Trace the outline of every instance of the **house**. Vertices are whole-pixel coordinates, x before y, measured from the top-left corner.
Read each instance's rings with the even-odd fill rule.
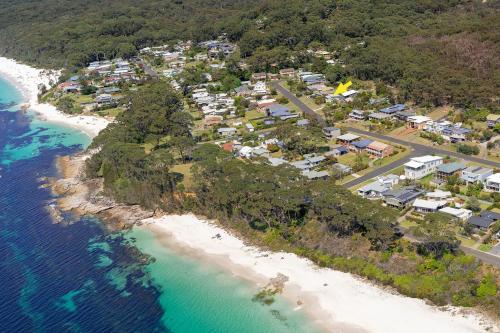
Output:
[[[361,110],[355,109],[354,108],[350,114],[349,112],[349,116],[351,119],[358,120],[364,120],[366,119],[365,112]]]
[[[407,118],[406,126],[407,128],[418,129],[424,129],[429,121],[432,121],[432,119],[426,116],[416,115],[415,116],[411,116]]]
[[[311,74],[309,75],[303,75],[301,78],[304,83],[308,85],[316,84],[318,83],[322,83],[326,82],[326,80],[323,74]]]
[[[390,145],[377,141],[372,141],[366,148],[366,152],[372,156],[376,157],[377,158],[382,158],[390,156],[393,152],[393,147]]]
[[[409,206],[413,201],[424,193],[424,191],[413,186],[406,186],[408,187],[403,187],[399,189],[393,190],[388,191],[383,194],[384,198],[384,203],[389,206],[397,208],[403,208]]]
[[[468,223],[482,230],[486,230],[494,223],[500,219],[500,214],[490,211],[484,211],[478,216],[473,216],[468,219],[467,223]]]
[[[356,152],[359,153],[365,150],[373,141],[374,140],[367,139],[363,139],[361,140],[355,141],[351,143],[350,148],[351,150]]]
[[[486,178],[493,174],[493,170],[489,168],[486,168],[478,166],[471,166],[461,171],[462,172],[460,178],[461,180],[467,184],[472,184],[477,182],[484,183],[486,180]]]
[[[339,128],[331,127],[324,127],[323,130],[322,130],[326,138],[330,140],[338,137],[341,135],[341,131]]]
[[[325,179],[329,177],[329,173],[326,171],[317,171],[311,170],[313,171],[303,171],[302,174],[304,176],[311,180],[320,179]]]
[[[446,200],[452,197],[452,193],[449,191],[443,191],[438,189],[433,192],[429,192],[425,194],[425,197],[430,200]]]
[[[370,120],[381,121],[393,117],[389,114],[380,112],[373,112],[368,115],[368,117]]]
[[[231,142],[227,142],[223,144],[222,143],[221,147],[224,151],[232,153],[234,148],[234,144]]]
[[[114,102],[112,95],[108,94],[101,94],[96,97],[95,100],[98,106],[100,107],[112,105]]]
[[[413,207],[416,212],[425,213],[429,213],[436,212],[440,209],[447,205],[447,201],[445,200],[428,200],[417,198],[413,203]]]
[[[439,209],[439,212],[451,215],[458,219],[462,221],[465,221],[472,217],[472,211],[471,211],[467,209],[459,208],[461,209],[450,207],[446,207]]]
[[[254,85],[252,95],[259,96],[266,95],[268,92],[266,83],[263,81],[257,81]]]
[[[439,165],[436,170],[436,177],[439,183],[440,182],[446,182],[448,178],[456,174],[458,174],[459,175],[462,170],[466,168],[464,164],[456,162],[452,162],[454,163],[448,163]]]
[[[291,78],[295,77],[296,73],[295,74],[295,69],[291,68],[287,68],[285,69],[281,69],[279,72],[280,77],[283,78]]]
[[[399,177],[393,174],[383,177],[381,177],[375,181],[360,188],[357,190],[358,195],[364,198],[371,199],[377,199],[382,198],[384,193],[392,189],[394,185],[396,185],[399,181]]]
[[[254,132],[254,126],[250,123],[248,123],[245,125],[249,133],[250,132]]]
[[[267,78],[267,74],[264,72],[260,72],[258,73],[254,73],[251,75],[251,79],[253,82],[260,81],[265,81]]]
[[[400,111],[395,113],[394,116],[396,118],[399,120],[406,122],[407,121],[409,117],[415,116],[416,114],[414,110],[407,110],[403,111]]]
[[[443,163],[443,158],[439,156],[424,155],[426,156],[411,158],[410,161],[404,164],[405,176],[409,179],[420,179],[436,171],[437,167]]]
[[[333,166],[334,169],[338,171],[341,175],[342,176],[344,176],[352,173],[352,168],[346,165],[339,163],[335,163]]]
[[[287,162],[287,161],[282,158],[267,157],[269,162],[272,166],[277,166],[288,163]]]
[[[338,143],[339,143],[345,146],[348,146],[353,142],[359,139],[360,137],[357,135],[350,133],[346,133],[348,134],[341,135],[336,138]]]
[[[226,136],[232,136],[237,133],[237,129],[235,128],[229,127],[231,128],[220,128],[217,130],[219,135]]]
[[[500,114],[488,114],[486,120],[488,128],[493,128],[496,124],[500,122]]]
[[[310,171],[312,167],[307,160],[301,160],[299,161],[295,161],[290,163],[290,165],[304,172],[305,171]]]
[[[347,100],[347,99],[351,99],[355,97],[358,93],[358,91],[356,90],[351,90],[353,89],[349,90],[341,94],[343,98]]]
[[[266,114],[267,116],[274,117],[279,117],[285,114],[290,114],[289,109],[289,108],[283,105],[274,103],[266,107],[265,106]]]
[[[310,122],[309,121],[308,119],[302,119],[298,120],[296,124],[298,125],[296,126],[304,127],[308,126]]]
[[[485,187],[487,191],[498,192],[500,192],[500,173],[496,173],[491,175],[486,178]]]
[[[405,110],[405,105],[403,104],[397,104],[380,110],[380,112],[388,114],[394,114],[401,111]]]
[[[343,146],[339,146],[341,147],[334,148],[331,150],[325,153],[324,155],[328,157],[331,156],[335,157],[343,155],[348,153],[349,152],[347,148]]]
[[[248,146],[244,146],[240,148],[238,153],[240,157],[248,158],[248,159],[252,157],[253,149],[253,148]]]
[[[468,128],[464,128],[455,126],[444,127],[441,133],[444,139],[453,143],[459,142],[463,142],[467,140],[467,135],[472,132],[472,130]]]

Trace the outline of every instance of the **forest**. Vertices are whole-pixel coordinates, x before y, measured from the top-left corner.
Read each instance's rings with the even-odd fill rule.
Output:
[[[342,66],[323,66],[322,70],[338,80],[348,77],[364,80],[381,80],[397,88],[403,99],[430,105],[452,104],[460,107],[483,106],[498,110],[499,51],[498,34],[500,22],[498,2],[473,0],[383,0],[379,1],[357,0],[312,0],[308,1],[298,0],[220,0],[216,1],[188,0],[150,0],[137,2],[129,0],[108,0],[103,2],[44,0],[0,0],[0,54],[45,67],[77,67],[99,59],[134,56],[140,48],[180,39],[205,40],[225,33],[240,46],[240,56],[248,62],[254,71],[267,70],[271,71],[290,66],[299,67],[311,61],[306,49],[323,49],[333,52]]]
[[[96,153],[87,161],[87,177],[103,179],[105,193],[120,202],[141,205],[153,210],[178,213],[191,212],[215,219],[244,238],[267,248],[292,252],[308,257],[319,265],[357,274],[393,287],[406,295],[428,299],[439,305],[450,304],[466,306],[479,306],[500,317],[497,292],[496,269],[483,265],[473,257],[464,255],[458,248],[459,243],[453,233],[447,233],[448,217],[442,214],[429,214],[424,223],[414,231],[422,236],[421,244],[413,244],[402,238],[397,228],[397,211],[357,196],[330,180],[311,181],[302,176],[297,169],[287,166],[273,167],[262,161],[250,161],[237,158],[213,144],[197,142],[190,134],[191,120],[189,113],[184,111],[181,97],[166,82],[154,82],[145,85],[138,91],[128,93],[129,109],[118,116],[115,122],[97,136],[90,147]],[[192,183],[188,188],[184,179],[190,175]]]

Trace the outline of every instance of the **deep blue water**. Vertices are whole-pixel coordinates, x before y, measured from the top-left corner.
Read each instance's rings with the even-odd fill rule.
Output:
[[[49,190],[40,186],[45,182],[40,178],[56,175],[54,160],[57,156],[74,153],[88,145],[89,139],[81,133],[61,126],[42,122],[17,110],[22,95],[0,77],[0,282],[0,332],[180,332],[184,333],[221,332],[273,333],[278,332],[317,332],[302,313],[293,310],[293,305],[279,298],[270,306],[251,301],[252,297],[257,291],[254,286],[231,276],[220,269],[173,251],[158,243],[153,235],[141,230],[133,230],[125,234],[109,234],[98,219],[92,217],[78,218],[69,214],[59,223],[54,222],[46,208],[55,199]]]

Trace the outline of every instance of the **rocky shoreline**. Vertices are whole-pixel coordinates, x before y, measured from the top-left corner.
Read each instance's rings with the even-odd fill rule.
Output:
[[[106,227],[112,230],[120,230],[130,228],[142,220],[155,216],[154,212],[148,211],[137,205],[127,205],[118,203],[112,199],[104,195],[103,179],[89,179],[85,177],[85,162],[91,155],[87,151],[70,156],[62,156],[57,159],[56,164],[61,178],[52,178],[48,180],[48,184],[54,194],[58,196],[55,206],[51,205],[51,213],[57,220],[61,212],[71,212],[80,215],[84,215],[88,214],[96,216],[106,221]]]

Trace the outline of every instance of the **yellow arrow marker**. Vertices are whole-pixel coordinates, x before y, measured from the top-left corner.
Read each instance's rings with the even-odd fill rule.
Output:
[[[340,83],[336,89],[334,93],[334,95],[339,95],[345,93],[352,84],[351,80],[350,82],[349,80],[346,84]]]

